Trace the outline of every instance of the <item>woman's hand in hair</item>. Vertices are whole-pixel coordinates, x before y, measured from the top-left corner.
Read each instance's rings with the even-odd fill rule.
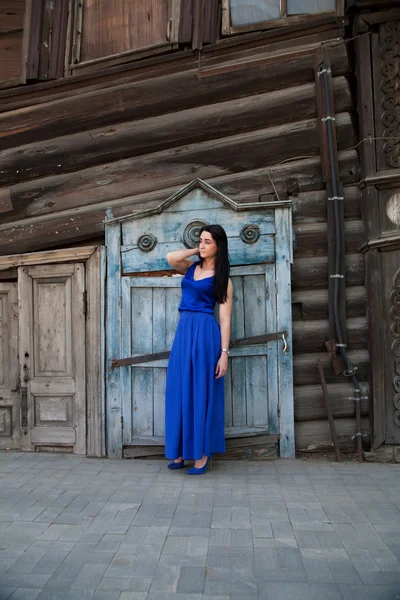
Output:
[[[218,379],[222,377],[226,374],[228,367],[228,356],[226,352],[222,352],[217,364],[215,372],[216,378],[217,379]]]

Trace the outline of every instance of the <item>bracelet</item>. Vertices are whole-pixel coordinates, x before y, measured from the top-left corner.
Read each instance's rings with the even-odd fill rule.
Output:
[[[221,352],[226,352],[228,356],[229,354],[229,350],[225,348],[223,348],[222,347]]]

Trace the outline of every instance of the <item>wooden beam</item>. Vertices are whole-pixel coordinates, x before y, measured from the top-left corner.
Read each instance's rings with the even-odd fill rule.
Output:
[[[48,251],[30,253],[4,256],[0,256],[0,271],[4,271],[8,269],[23,266],[60,263],[66,262],[88,260],[96,250],[98,246],[82,246],[82,247]]]
[[[292,269],[292,290],[324,288],[328,280],[328,261],[327,257],[316,257],[310,258],[308,257],[295,260]],[[360,286],[364,285],[365,279],[365,263],[363,255],[359,254],[346,255],[346,278],[347,286]],[[310,352],[318,350],[311,348]],[[322,351],[326,351],[325,344]]]
[[[327,412],[321,388],[317,383],[312,385],[294,386],[295,417],[297,422],[302,421],[312,421],[327,418]],[[355,418],[355,403],[351,399],[354,395],[354,389],[351,383],[345,381],[342,383],[335,383],[327,384],[328,392],[334,418]],[[361,403],[362,416],[367,416],[369,413],[369,384],[361,381],[360,385],[362,398]]]
[[[302,119],[316,118],[315,89],[313,82],[290,88],[209,105],[151,118],[139,120],[53,138],[50,145],[47,141],[34,143],[2,151],[0,155],[0,185],[8,185],[35,178],[59,173],[61,169],[65,173],[107,162],[154,152],[177,146],[246,132],[250,130],[293,122],[301,115]],[[338,113],[352,109],[352,99],[348,82],[345,77],[339,77],[334,80],[335,101]]]
[[[329,337],[329,323],[326,319],[321,321],[293,322],[293,348],[295,353],[323,352],[326,348],[325,344]],[[368,344],[368,331],[367,316],[362,317],[358,317],[347,320],[348,348],[353,350],[366,349]]]
[[[3,223],[34,216],[39,214],[43,216],[58,210],[69,210],[83,205],[87,206],[130,196],[134,188],[136,194],[151,192],[167,187],[185,184],[195,176],[205,179],[225,174],[259,168],[289,159],[294,156],[318,155],[319,149],[316,119],[311,119],[295,123],[291,123],[191,145],[177,148],[94,167],[80,171],[79,178],[72,178],[68,173],[17,184],[11,187],[11,199],[14,209],[13,213],[5,213],[2,219]],[[355,134],[351,118],[347,112],[337,116],[338,138],[339,147],[343,148],[350,144],[354,146]]]
[[[217,97],[219,101],[228,100],[311,82],[315,47],[310,47],[301,54],[288,52],[276,58],[273,63],[266,58],[264,65],[259,58],[234,65],[235,76],[229,71],[200,78],[197,69],[162,77],[158,77],[123,85],[116,89],[108,88],[70,98],[61,99],[54,103],[46,103],[0,114],[0,132],[1,144],[4,149],[36,141],[51,139],[58,136],[77,132],[84,129],[115,124],[125,120],[152,117],[163,113],[174,112],[214,102]],[[346,50],[341,44],[329,49],[334,75],[345,74],[349,68]]]
[[[323,450],[333,450],[333,445],[328,421],[324,419],[316,421],[304,421],[296,423],[295,427],[296,437],[296,449],[311,452],[320,452]],[[354,434],[354,418],[343,418],[335,421],[339,444],[342,451],[347,450],[355,451],[356,443],[352,438]],[[363,445],[369,448],[371,427],[369,417],[364,417],[361,424],[363,432],[368,434],[363,440]]]
[[[193,165],[189,162],[188,168],[181,169],[178,165],[170,164],[171,174],[160,186],[173,182],[174,186],[123,198],[85,205],[79,200],[79,206],[72,211],[63,201],[55,201],[57,195],[44,201],[28,201],[22,209],[26,215],[26,219],[0,224],[0,253],[6,254],[44,249],[62,244],[95,238],[104,234],[104,220],[107,209],[112,209],[114,217],[123,216],[135,209],[138,211],[156,206],[176,191],[193,176]],[[291,161],[270,168],[265,168],[213,177],[206,175],[222,171],[218,168],[211,169],[207,166],[194,168],[197,175],[237,202],[252,201],[262,193],[274,192],[271,180],[278,189],[286,190],[289,182],[291,187],[295,183],[300,193],[321,188],[320,159],[316,158]],[[341,171],[350,184],[358,179],[358,161],[356,150],[342,152],[339,156]],[[301,277],[314,288],[309,276],[313,273],[306,267]],[[319,277],[315,281],[316,287],[321,287]],[[80,198],[86,197],[86,190],[82,190]],[[327,281],[327,272],[321,267]],[[147,172],[147,166],[143,165],[143,172]],[[139,188],[139,179],[136,184]]]

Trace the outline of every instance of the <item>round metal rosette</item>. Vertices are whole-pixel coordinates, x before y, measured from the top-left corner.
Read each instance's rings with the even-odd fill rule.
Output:
[[[249,244],[255,244],[259,240],[260,236],[260,228],[256,225],[252,224],[244,225],[240,233],[240,237],[244,243]]]
[[[137,239],[137,244],[139,248],[142,252],[149,252],[153,250],[157,244],[157,239],[153,234],[149,233],[146,233],[142,235]]]
[[[197,247],[199,243],[200,233],[201,229],[208,224],[206,221],[200,220],[194,220],[187,225],[184,230],[182,238],[184,244],[188,249]]]

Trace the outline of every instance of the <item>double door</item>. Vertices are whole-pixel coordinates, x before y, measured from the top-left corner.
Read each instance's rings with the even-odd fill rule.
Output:
[[[228,438],[278,433],[278,341],[274,340],[261,344],[255,344],[250,342],[231,349],[228,372],[225,378],[225,433]],[[171,348],[179,317],[178,307],[181,295],[181,277],[155,277],[127,276],[122,278],[122,357],[134,357],[162,352]],[[138,445],[164,445],[164,403],[167,360],[150,360],[136,365],[121,367],[121,386],[123,426],[123,444],[127,446]],[[232,340],[254,337],[277,331],[277,319],[275,285],[275,263],[231,268],[231,276],[233,284]]]

